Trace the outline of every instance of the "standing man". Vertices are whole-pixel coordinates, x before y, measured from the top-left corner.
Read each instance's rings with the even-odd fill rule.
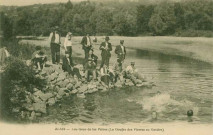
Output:
[[[72,37],[72,33],[70,32],[68,32],[65,38],[64,45],[65,53],[68,54],[69,54],[69,58],[71,63],[71,65],[73,65],[72,54],[72,39],[71,41]]]
[[[83,37],[81,42],[82,46],[83,51],[84,49],[85,54],[85,58],[84,65],[87,63],[90,49],[92,48],[91,38],[90,37],[88,33],[87,35]]]
[[[123,63],[125,58],[126,52],[125,46],[122,44],[124,44],[124,40],[120,40],[120,45],[117,45],[115,51],[116,55],[117,53],[117,58],[119,59],[121,63]]]
[[[108,36],[106,37],[105,38],[105,42],[102,42],[99,48],[102,52],[101,53],[102,60],[101,63],[100,68],[102,68],[104,64],[108,67],[109,67],[109,62],[111,55],[110,51],[112,51],[112,46],[110,42],[109,44],[109,40],[110,40]]]
[[[60,36],[58,32],[59,27],[57,25],[54,29],[54,31],[50,33],[50,37],[49,38],[51,50],[52,59],[52,63],[55,64],[59,64],[60,62],[60,46],[61,42],[60,40]]]

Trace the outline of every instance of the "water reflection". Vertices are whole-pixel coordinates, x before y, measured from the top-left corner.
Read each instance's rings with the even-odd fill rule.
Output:
[[[194,111],[194,115],[193,118],[197,118],[196,121],[202,122],[212,122],[212,100],[213,78],[213,69],[211,65],[207,63],[198,61],[184,57],[167,55],[143,50],[129,50],[124,65],[125,67],[133,59],[136,63],[136,68],[147,77],[152,78],[156,85],[156,86],[151,89],[132,87],[128,87],[120,89],[114,89],[105,93],[99,92],[87,95],[85,99],[81,99],[75,96],[72,96],[63,100],[61,104],[63,104],[62,108],[56,107],[49,108],[50,115],[43,117],[41,121],[51,121],[51,120],[63,122],[64,120],[69,123],[115,123],[138,122],[165,122],[178,120],[183,121],[187,121],[186,111],[190,109]],[[157,120],[153,121],[152,118],[152,112],[157,112]]]

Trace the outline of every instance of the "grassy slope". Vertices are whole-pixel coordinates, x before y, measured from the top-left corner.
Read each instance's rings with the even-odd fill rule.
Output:
[[[166,54],[183,56],[203,61],[213,64],[213,38],[193,37],[192,38],[186,37],[128,37],[112,36],[114,37],[110,37],[110,42],[114,45],[118,45],[121,38],[125,40],[125,46],[129,48],[145,50],[153,51],[154,52],[158,52]],[[73,42],[74,46],[73,47],[74,55],[77,55],[82,56],[83,52],[81,48],[80,42],[82,37],[73,37]],[[46,46],[49,46],[49,44],[46,37],[44,40],[24,40],[21,42],[28,42],[31,44]],[[96,37],[98,38],[98,42],[95,46],[95,53],[99,55],[100,55],[100,51],[97,51],[100,43],[104,41],[104,37]],[[62,46],[63,44],[64,38],[62,38]],[[114,54],[113,52],[113,56],[115,56]],[[113,50],[114,52],[114,47]]]

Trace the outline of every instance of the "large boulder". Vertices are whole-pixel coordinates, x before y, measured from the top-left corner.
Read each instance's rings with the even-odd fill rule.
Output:
[[[33,106],[34,111],[44,113],[46,113],[46,103],[44,102],[41,102],[37,103],[33,103],[32,107]]]

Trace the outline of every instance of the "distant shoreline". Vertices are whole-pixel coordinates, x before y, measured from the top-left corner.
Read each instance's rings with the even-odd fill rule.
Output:
[[[185,57],[195,60],[202,61],[210,64],[213,65],[213,38],[201,37],[184,37],[164,36],[156,36],[134,37],[114,36],[110,36],[110,42],[111,42],[113,46],[118,45],[120,39],[124,39],[125,41],[125,46],[128,48],[132,49],[136,49],[148,51],[155,53],[159,53],[167,55],[171,55]],[[48,37],[38,37],[38,40],[29,40],[25,39],[20,42],[38,45],[42,45],[47,46],[48,44]],[[82,36],[74,36],[73,39],[74,46],[79,47],[75,49],[72,51],[80,49],[82,50],[79,45],[81,40]],[[104,36],[96,36],[98,41],[97,45],[104,41]],[[64,37],[63,39],[62,37],[62,47],[63,45]]]

